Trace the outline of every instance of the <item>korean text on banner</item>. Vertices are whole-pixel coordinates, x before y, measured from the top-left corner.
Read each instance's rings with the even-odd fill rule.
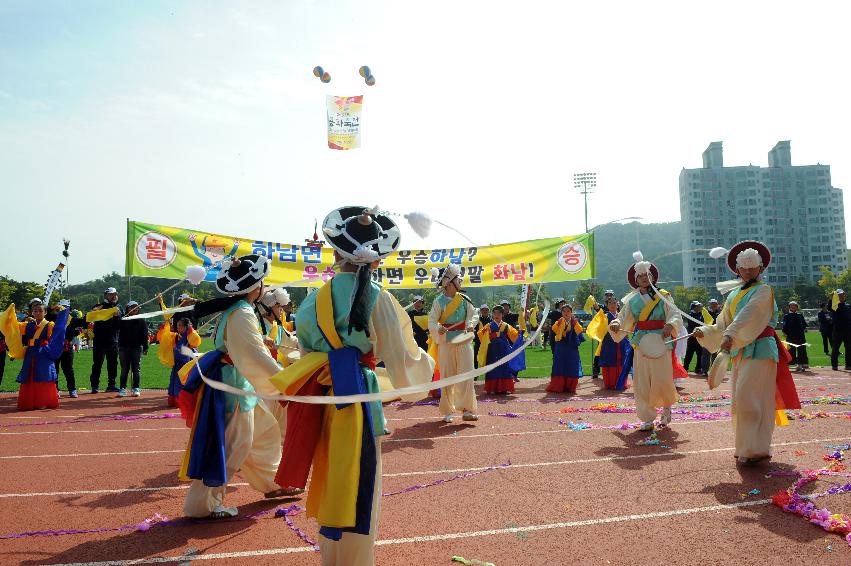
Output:
[[[444,266],[450,262],[460,265],[467,287],[503,285],[526,285],[541,282],[561,282],[595,278],[593,234],[574,235],[481,247],[472,246],[440,249],[418,249],[398,251],[385,259],[374,273],[374,279],[386,287],[403,289],[426,288],[435,285],[430,268]],[[288,244],[229,236],[194,230],[128,221],[126,275],[181,279],[189,265],[200,265],[207,269],[206,281],[215,281],[224,259],[254,252],[272,259],[272,270],[266,280],[268,284],[285,284],[293,286],[319,286],[335,274],[332,248],[306,245]]]
[[[326,107],[328,127],[328,147],[337,150],[348,150],[360,147],[360,137],[361,115],[363,100],[363,96],[344,97],[328,95],[326,99]]]

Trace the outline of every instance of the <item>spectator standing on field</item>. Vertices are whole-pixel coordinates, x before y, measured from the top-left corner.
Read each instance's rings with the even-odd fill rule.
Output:
[[[799,306],[796,301],[790,301],[788,305],[788,312],[783,316],[782,323],[782,330],[786,338],[788,348],[792,356],[789,365],[797,364],[797,371],[804,371],[809,369],[807,352],[806,347],[806,322],[803,315],[798,310]]]
[[[832,315],[826,303],[821,303],[818,315],[819,330],[822,337],[824,353],[830,356],[830,346],[833,327],[833,320]]]
[[[133,320],[121,320],[119,324],[118,350],[121,367],[119,396],[123,397],[127,395],[127,385],[128,373],[132,371],[132,396],[140,397],[140,364],[142,355],[147,355],[149,346],[149,335],[146,321],[142,318]],[[126,306],[128,316],[139,314],[139,304],[135,301],[129,301]]]
[[[831,298],[831,304],[830,308],[833,320],[832,339],[831,366],[834,371],[838,370],[838,361],[840,353],[840,348],[844,348],[845,360],[845,370],[851,370],[851,364],[849,364],[849,350],[851,350],[851,307],[846,302],[846,295],[843,289],[837,289]],[[833,304],[835,299],[836,305]]]
[[[101,370],[105,358],[107,365],[107,392],[118,392],[116,385],[116,380],[118,376],[118,344],[119,322],[124,313],[118,303],[118,293],[114,287],[109,287],[104,292],[104,302],[94,306],[92,310],[117,308],[114,316],[108,320],[94,322],[93,331],[94,337],[92,343],[93,357],[92,370],[90,378],[91,393],[95,394],[99,392]]]

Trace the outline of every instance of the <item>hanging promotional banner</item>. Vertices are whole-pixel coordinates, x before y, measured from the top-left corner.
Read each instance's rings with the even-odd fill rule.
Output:
[[[328,129],[328,148],[338,150],[348,150],[360,147],[360,124],[363,96],[344,97],[330,95],[326,96],[326,106]]]
[[[409,289],[434,286],[431,268],[444,266],[450,262],[460,265],[466,287],[533,284],[539,282],[562,282],[595,278],[593,233],[480,247],[471,246],[443,249],[419,249],[398,251],[383,260],[373,275],[377,282],[389,288]],[[332,248],[307,245],[287,244],[228,236],[189,229],[149,224],[127,220],[126,276],[134,276],[182,279],[188,266],[199,265],[207,269],[206,281],[215,281],[225,259],[252,253],[266,256],[272,260],[271,274],[266,279],[268,284],[286,284],[292,286],[318,286],[335,275]]]

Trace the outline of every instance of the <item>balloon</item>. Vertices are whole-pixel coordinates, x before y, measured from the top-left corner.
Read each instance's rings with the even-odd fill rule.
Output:
[[[370,70],[368,66],[361,66],[359,69],[359,73],[361,77],[366,78],[370,76],[371,75]]]
[[[314,76],[318,78],[323,76],[323,69],[321,66],[317,66],[313,68],[313,72]]]
[[[330,82],[331,78],[330,74],[327,71],[323,73],[320,80],[322,81],[320,82],[326,83]]]
[[[365,81],[368,86],[372,86],[375,84],[375,80],[374,76],[370,75],[368,75],[365,80]]]

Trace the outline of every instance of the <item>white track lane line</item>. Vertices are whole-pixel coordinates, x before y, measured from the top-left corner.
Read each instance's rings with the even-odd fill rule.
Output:
[[[60,458],[83,457],[108,456],[143,455],[158,454],[184,453],[185,449],[177,449],[175,450],[134,451],[120,452],[84,453],[58,454],[25,455],[5,456],[0,456],[0,460],[33,459]]]
[[[518,464],[514,463],[508,466],[499,469],[509,471],[513,469],[592,463],[638,459],[666,457],[681,455],[692,455],[714,453],[734,450],[734,447],[717,448],[683,451],[666,450],[662,452],[632,455],[556,461]],[[468,468],[386,473],[381,476],[385,478],[443,474],[450,473],[465,473],[484,470],[495,466],[489,466]],[[772,447],[778,447],[851,440],[851,436],[844,437],[784,442],[771,444]]]
[[[611,432],[618,429],[602,428],[593,428],[576,431],[563,427],[558,429],[538,431],[528,431],[497,433],[454,435],[421,438],[391,439],[383,440],[382,443],[421,442],[425,441],[470,439],[515,436],[521,436],[562,433],[579,432],[585,433],[590,432]],[[35,459],[107,456],[138,455],[175,453],[183,452],[184,449],[172,450],[139,451],[91,453],[50,454],[28,455],[10,455],[0,456],[0,460]],[[726,419],[706,420],[698,419],[691,421],[674,421],[671,428],[675,428],[685,425],[727,423],[732,419]]]
[[[182,427],[143,428],[115,429],[89,430],[70,430],[48,431],[33,431],[11,432],[0,432],[0,436],[10,436],[31,435],[38,434],[42,435],[51,434],[64,434],[87,433],[102,433],[123,432],[146,431],[165,431],[184,430],[189,431],[188,427]]]
[[[625,515],[577,521],[542,524],[489,530],[451,533],[382,540],[376,541],[376,545],[384,546],[474,538],[578,527],[624,522],[637,521],[703,513],[718,512],[753,506],[770,504],[770,499],[758,500],[691,508],[679,509],[640,514]],[[298,553],[315,552],[314,548],[307,546],[300,546],[261,550],[250,550],[237,552],[198,554],[191,557],[191,561],[235,559]],[[145,559],[121,560],[94,562],[52,564],[47,566],[128,566],[138,564],[152,564],[182,562],[187,562],[187,555],[181,556],[159,557]]]
[[[671,451],[634,455],[555,461],[515,464],[499,469],[506,470],[591,463],[599,463],[613,461],[652,458],[681,455],[683,456],[733,451],[735,447],[725,447],[686,451]],[[50,496],[71,496],[97,494],[145,492],[164,490],[175,490],[188,489],[188,484],[175,486],[166,486],[155,488],[134,488],[33,493],[10,493],[0,494],[0,498]],[[382,478],[389,478],[458,473],[468,473],[493,468],[493,465],[478,467],[430,470],[422,470],[382,474]],[[851,440],[851,436],[843,437],[773,443],[771,447],[779,447]],[[228,486],[246,486],[248,483],[233,483]]]
[[[88,495],[111,494],[119,494],[145,492],[150,492],[168,490],[185,490],[189,488],[191,484],[187,483],[183,485],[141,488],[102,489],[98,490],[63,491],[53,492],[29,493],[12,493],[0,494],[0,498],[25,497],[52,496],[75,496]],[[239,483],[229,483],[228,487],[248,486],[250,484],[241,482]]]

